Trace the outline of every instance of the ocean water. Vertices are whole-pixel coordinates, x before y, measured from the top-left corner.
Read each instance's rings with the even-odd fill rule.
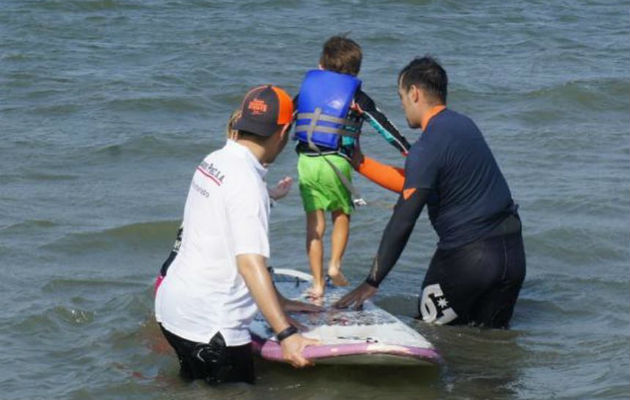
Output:
[[[627,2],[610,0],[504,2],[416,1],[311,1],[1,0],[0,5],[0,346],[0,399],[627,399],[630,395],[630,40],[630,9]],[[374,301],[428,337],[441,350],[447,365],[434,369],[407,369],[318,367],[302,370],[259,361],[257,385],[213,387],[179,380],[176,359],[160,334],[152,314],[152,282],[175,237],[192,172],[206,153],[223,146],[226,119],[250,86],[274,82],[295,94],[305,70],[316,67],[323,40],[345,31],[363,46],[362,85],[412,142],[419,134],[407,128],[396,92],[396,73],[415,56],[431,53],[441,61],[450,76],[449,106],[472,117],[483,131],[521,208],[528,265],[527,277],[509,331],[454,327],[432,327],[415,320],[417,295],[437,238],[423,215],[401,259]],[[354,214],[344,268],[353,284],[363,280],[396,197],[356,175],[354,179],[370,205]],[[304,220],[297,187],[271,211],[272,266],[308,269],[303,248]],[[399,154],[368,129],[362,142],[365,152],[380,160],[402,166]],[[287,175],[297,178],[295,153],[288,147],[269,172],[269,183]]]

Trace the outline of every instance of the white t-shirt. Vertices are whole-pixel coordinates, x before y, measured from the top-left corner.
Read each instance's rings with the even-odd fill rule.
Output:
[[[179,251],[157,293],[155,303],[155,318],[169,331],[185,339],[196,342],[207,343],[217,332],[221,332],[228,346],[238,346],[251,342],[248,326],[258,310],[237,268],[236,256],[242,254],[258,254],[269,258],[268,224],[269,199],[264,178],[267,171],[247,148],[229,139],[225,147],[208,155],[197,168],[192,179],[184,211],[182,241]]]

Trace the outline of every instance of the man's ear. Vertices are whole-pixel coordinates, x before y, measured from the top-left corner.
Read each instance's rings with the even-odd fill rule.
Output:
[[[292,125],[291,123],[288,123],[284,125],[280,132],[279,139],[283,140],[285,136],[288,135]]]
[[[415,85],[411,85],[410,89],[409,90],[411,98],[411,100],[415,103],[417,103],[420,99],[421,96],[419,88]]]

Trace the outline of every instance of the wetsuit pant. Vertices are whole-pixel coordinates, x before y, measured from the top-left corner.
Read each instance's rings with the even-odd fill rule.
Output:
[[[180,364],[180,374],[183,378],[191,380],[198,379],[203,379],[211,385],[230,382],[237,382],[254,383],[254,371],[251,344],[231,347],[226,346],[223,336],[219,332],[207,343],[200,343],[189,341],[174,334],[165,329],[160,325],[163,334],[176,353]]]
[[[436,249],[423,283],[418,306],[422,319],[427,322],[438,324],[469,324],[494,328],[507,328],[525,275],[526,264],[519,216],[510,216],[489,236],[456,249]]]

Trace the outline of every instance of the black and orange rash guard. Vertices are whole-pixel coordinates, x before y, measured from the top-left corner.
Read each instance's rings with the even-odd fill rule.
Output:
[[[406,244],[424,205],[428,205],[430,221],[439,237],[438,248],[443,249],[457,248],[484,237],[500,224],[506,216],[513,212],[514,206],[508,186],[493,156],[480,131],[470,119],[443,107],[434,108],[423,125],[423,134],[411,148],[406,160],[404,174],[393,167],[386,166],[366,157],[361,167],[371,180],[401,194],[383,234],[372,268],[366,282],[376,288],[394,266]],[[400,181],[405,180],[401,188]]]

